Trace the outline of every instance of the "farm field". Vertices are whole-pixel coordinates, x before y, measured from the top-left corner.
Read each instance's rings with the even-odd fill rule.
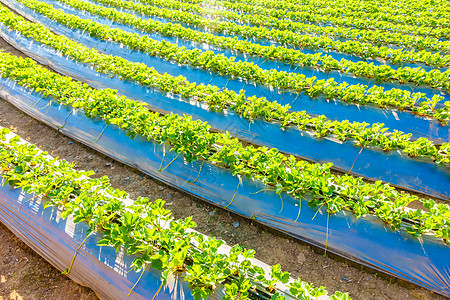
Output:
[[[130,168],[117,163],[112,163],[111,159],[103,156],[69,139],[22,113],[9,104],[4,102],[0,105],[1,119],[0,126],[14,128],[16,133],[53,155],[75,162],[79,169],[92,169],[99,170],[99,174],[108,176],[115,187],[120,187],[130,192],[132,196],[147,195],[170,200],[174,204],[169,207],[178,218],[193,215],[201,232],[222,238],[229,244],[237,243],[256,249],[258,258],[268,263],[280,263],[285,270],[316,285],[326,286],[328,291],[340,290],[349,292],[353,299],[447,299],[430,291],[350,262],[333,255],[323,256],[323,251],[274,232],[226,212],[187,195],[178,192],[174,189],[139,173]],[[47,263],[23,243],[2,225],[0,229],[0,240],[3,246],[1,254],[5,259],[0,266],[0,272],[5,275],[6,281],[0,288],[1,296],[8,300],[14,291],[24,299],[41,298],[45,296],[56,299],[96,299],[95,293],[81,288]],[[239,222],[239,227],[234,228],[234,222]],[[63,298],[61,294],[68,295]],[[3,256],[6,251],[8,255]]]
[[[108,175],[113,187],[129,193],[130,200],[120,192],[111,192],[108,181],[101,181],[98,194],[79,187],[77,171],[61,169],[65,164],[55,164],[56,174],[39,171],[36,165],[53,164],[32,155],[23,160],[19,148],[3,137],[2,177],[12,186],[23,188],[29,198],[18,211],[60,209],[49,224],[61,224],[68,216],[84,234],[72,237],[83,252],[116,246],[134,257],[125,275],[128,288],[116,287],[133,298],[170,295],[177,298],[158,276],[184,278],[176,287],[196,298],[264,298],[315,298],[327,293],[332,299],[437,299],[450,296],[449,255],[450,225],[450,125],[450,72],[448,3],[436,3],[344,1],[295,3],[287,0],[206,1],[38,0],[2,0],[0,24],[0,69],[1,125],[43,150],[75,164],[76,170],[92,170],[89,176]],[[190,226],[190,216],[199,232],[256,250],[256,265],[272,266],[271,272],[244,263],[234,270],[232,251],[224,266],[218,261],[206,262],[196,251],[216,249],[212,241],[205,243],[198,236],[172,226]],[[162,197],[175,220],[169,229],[156,229],[174,238],[173,244],[165,244],[166,237],[152,238],[148,229],[160,222],[167,222],[157,199]],[[84,261],[73,256],[70,266],[44,257],[78,282],[84,275],[76,266]],[[21,286],[18,278],[9,266],[5,270],[12,282],[1,287],[4,299]],[[65,288],[89,299],[93,293],[64,281]],[[9,200],[3,204],[3,222],[17,234],[14,223],[7,220]],[[98,282],[89,286],[103,298],[110,297]],[[24,298],[43,297],[35,287],[25,292]],[[148,209],[157,217],[150,223],[143,217]],[[13,189],[5,189],[6,199],[15,199]],[[75,202],[80,201],[99,210],[86,210]],[[93,231],[100,241],[85,243]],[[122,227],[118,238],[111,223]],[[114,200],[94,199],[106,193]],[[57,270],[54,281],[63,282]],[[196,277],[200,269],[209,276]],[[3,227],[5,239],[12,234]],[[109,264],[99,257],[100,267]],[[154,204],[141,202],[146,196]],[[392,12],[384,13],[388,4]]]

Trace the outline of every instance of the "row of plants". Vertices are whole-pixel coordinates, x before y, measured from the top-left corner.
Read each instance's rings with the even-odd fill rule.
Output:
[[[394,16],[405,16],[428,17],[437,19],[448,16],[450,9],[446,0],[436,1],[423,1],[419,2],[415,1],[371,1],[357,0],[353,1],[339,0],[330,1],[324,0],[318,0],[314,1],[306,0],[297,1],[287,0],[242,0],[240,3],[263,7],[293,11],[304,11],[304,7],[311,7],[316,9],[316,13],[320,13],[320,11],[329,7],[336,9],[342,8],[346,12],[355,12],[378,13],[382,12]],[[177,0],[182,3],[201,4],[203,0]]]
[[[3,23],[11,29],[19,30],[24,35],[53,48],[62,54],[79,62],[90,64],[97,72],[109,74],[166,92],[181,95],[191,101],[200,101],[207,104],[210,109],[214,111],[230,110],[250,120],[258,118],[270,122],[275,122],[281,126],[295,126],[299,129],[313,132],[317,137],[332,137],[342,141],[351,141],[356,145],[362,147],[379,147],[385,151],[400,149],[411,157],[428,157],[438,164],[446,165],[450,164],[450,142],[437,145],[425,138],[420,138],[414,141],[411,140],[411,135],[395,130],[391,132],[380,123],[371,124],[345,121],[332,121],[323,116],[311,116],[304,111],[292,112],[289,105],[282,105],[276,102],[271,102],[265,98],[245,97],[244,90],[239,93],[225,89],[221,90],[215,86],[191,83],[181,76],[175,77],[167,74],[163,75],[143,64],[131,62],[123,58],[104,54],[86,47],[63,36],[58,36],[52,33],[42,25],[27,21],[5,8],[0,8],[0,17]]]
[[[335,41],[328,37],[310,35],[310,33],[328,35],[341,32],[338,36],[349,38],[367,36],[371,37],[370,41],[381,41],[380,37],[375,35],[374,30],[362,34],[345,28],[323,27],[306,24],[302,31],[308,34],[302,37],[302,47],[313,48],[319,48],[319,45],[323,46],[323,42],[319,42],[320,38],[330,41],[323,49],[327,51],[336,51],[368,58],[381,58],[395,64],[415,63],[419,62],[437,67],[445,67],[450,65],[450,55],[434,53],[424,50],[420,51],[380,47],[355,41]],[[172,10],[155,7],[132,1],[114,0],[91,0],[91,1],[118,8],[125,9],[143,14],[147,16],[158,16],[169,20],[209,28],[216,32],[217,19],[212,20],[193,15],[188,12],[201,10],[198,6],[180,3],[176,1],[146,0],[140,0],[148,4],[159,4]],[[443,50],[450,51],[450,41],[437,42],[435,38],[411,36],[392,33],[401,40],[400,44],[407,47],[416,46],[421,49],[432,48],[436,50]],[[175,27],[172,35],[176,33],[182,38],[187,39],[192,36],[198,39],[210,42],[210,40],[223,43],[251,42],[228,37],[218,37],[213,34],[201,32],[183,27],[178,24],[173,24]],[[154,21],[135,20],[133,23],[142,28],[153,31],[157,28],[170,24]],[[95,10],[87,5],[80,5],[72,1],[64,1],[64,3],[86,9]],[[127,22],[130,16],[120,12],[121,16],[113,16],[120,22]],[[223,25],[235,28],[236,24],[228,22],[219,22]],[[101,12],[97,10],[96,14],[112,17],[112,13]],[[221,32],[229,32],[228,28],[222,27]],[[199,12],[203,15],[207,12]],[[313,29],[312,33],[308,28]],[[297,39],[296,43],[301,42]],[[276,47],[285,49],[284,47]]]
[[[252,5],[247,5],[243,3],[234,3],[228,6],[227,2],[221,3],[213,9],[206,9],[203,3],[200,5],[187,5],[191,7],[196,6],[195,10],[200,13],[228,20],[234,20],[258,26],[263,26],[285,30],[290,30],[301,31],[307,23],[313,23],[320,26],[326,26],[330,25],[339,27],[354,28],[360,29],[364,31],[369,31],[376,30],[380,32],[394,32],[399,34],[420,35],[425,37],[430,36],[439,39],[448,39],[450,36],[450,28],[442,27],[422,27],[400,24],[396,24],[384,21],[374,21],[366,19],[359,19],[352,17],[342,16],[336,17],[325,15],[315,14],[315,12],[286,12],[285,18],[276,18],[280,11],[270,8],[256,8]],[[213,0],[209,0],[204,3],[214,3]],[[260,15],[256,11],[262,11]],[[222,9],[222,7],[227,8],[227,10]],[[140,0],[139,2],[148,3]]]
[[[326,93],[336,98],[347,101],[349,94],[356,94],[363,99],[368,87],[364,85],[349,85],[345,82],[339,85],[332,78],[326,81],[296,73],[290,73],[273,69],[269,70],[263,69],[257,65],[244,61],[235,61],[234,57],[229,58],[222,54],[216,54],[212,51],[202,51],[198,49],[189,50],[183,47],[164,41],[157,41],[146,36],[141,36],[137,34],[114,28],[55,9],[49,4],[34,0],[18,0],[30,8],[35,10],[47,17],[68,27],[79,29],[96,38],[108,41],[115,41],[135,50],[139,50],[150,55],[159,57],[166,60],[174,61],[180,64],[208,70],[233,78],[238,78],[255,83],[296,92],[305,92],[310,95],[317,95]],[[450,69],[444,72],[437,70],[426,71],[420,68],[412,68],[406,67],[395,70],[388,66],[377,66],[363,62],[356,63],[345,60],[338,61],[330,57],[326,59],[320,59],[320,54],[306,55],[305,60],[312,59],[308,62],[306,61],[302,64],[317,65],[320,61],[322,69],[324,62],[330,62],[343,71],[367,77],[376,77],[380,80],[397,79],[402,83],[409,82],[447,89],[450,88]],[[425,96],[420,93],[412,97],[414,102],[407,107],[421,114],[425,111],[433,111],[432,115],[441,120],[448,118],[450,103],[445,101],[443,109],[434,110],[436,103],[445,98],[437,95],[432,99],[424,103],[420,102],[420,106],[414,106],[418,98]],[[96,6],[93,8],[110,13],[120,14],[122,18],[129,17],[128,24],[136,23],[147,22],[132,15],[125,15],[113,9]],[[385,92],[394,94],[396,98],[405,95],[410,96],[410,92],[399,89],[392,89]],[[376,90],[377,95],[381,88],[377,86],[373,86],[370,91]],[[390,104],[377,96],[376,102]],[[91,5],[80,0],[80,5]]]
[[[433,28],[446,28],[450,27],[450,20],[447,14],[441,14],[440,18],[436,16],[398,15],[386,14],[386,12],[380,12],[352,11],[345,7],[322,7],[318,10],[317,5],[306,5],[296,6],[293,10],[291,4],[286,4],[287,7],[271,6],[271,1],[265,1],[260,5],[256,5],[250,1],[242,2],[233,2],[226,0],[209,0],[198,3],[203,6],[206,5],[219,8],[223,8],[241,13],[259,14],[297,21],[314,23],[318,22],[329,23],[335,25],[340,25],[334,23],[336,18],[345,17],[354,26],[354,21],[366,20],[370,21],[364,25],[369,25],[369,28],[376,28],[380,24],[384,25],[389,23],[410,25],[410,28],[418,27]],[[315,19],[319,14],[321,17],[317,22]]]
[[[256,38],[273,40],[283,44],[287,44],[305,48],[318,48],[328,51],[337,51],[349,54],[358,55],[365,58],[381,58],[398,63],[412,61],[418,61],[441,67],[446,64],[438,61],[442,60],[440,53],[432,53],[423,49],[446,52],[450,52],[450,41],[441,41],[432,37],[414,36],[391,32],[385,32],[373,30],[369,31],[365,30],[350,29],[342,27],[320,26],[312,24],[296,23],[297,32],[272,28],[250,26],[232,22],[222,21],[216,18],[201,18],[203,17],[185,13],[187,12],[196,12],[200,14],[206,14],[214,11],[204,11],[196,5],[187,4],[171,0],[166,1],[154,0],[142,0],[138,2],[123,3],[116,1],[94,0],[98,2],[116,6],[120,3],[120,7],[135,10],[146,15],[157,16],[211,30],[213,32],[240,35],[246,38]],[[423,51],[418,52],[391,48],[383,46],[385,44],[397,44],[407,48],[415,48]],[[259,20],[268,18],[263,16],[246,16],[253,19],[249,21],[255,24],[262,24]],[[169,8],[169,10],[141,4],[149,4]],[[339,41],[330,37],[350,39],[352,41]],[[219,11],[214,14],[224,13]],[[240,18],[236,13],[236,18]]]
[[[256,7],[252,5],[248,5],[241,3],[231,3],[211,0],[206,2],[221,8],[226,8],[228,13],[233,12],[240,13],[241,19],[247,17],[242,14],[248,14],[272,17],[276,18],[267,18],[265,22],[271,22],[275,28],[290,28],[295,29],[298,22],[304,22],[313,23],[321,25],[331,25],[341,27],[356,28],[365,30],[369,30],[378,29],[376,30],[395,32],[405,34],[430,36],[447,39],[450,35],[450,28],[446,27],[424,26],[394,23],[388,21],[378,20],[371,18],[362,18],[340,14],[336,16],[329,14],[318,14],[313,10],[304,12],[298,11],[281,11],[269,8]],[[278,15],[284,18],[277,19]]]
[[[0,76],[12,80],[18,84],[60,103],[83,111],[87,117],[101,119],[108,125],[115,125],[124,130],[131,139],[138,135],[149,140],[167,144],[173,152],[184,157],[187,162],[200,159],[221,167],[229,169],[235,176],[246,177],[262,182],[278,194],[287,193],[302,201],[307,194],[309,205],[313,207],[326,207],[329,214],[344,210],[352,211],[357,218],[369,214],[373,214],[386,223],[393,231],[403,229],[415,236],[430,234],[450,244],[450,206],[401,191],[381,182],[369,183],[346,174],[338,176],[330,173],[331,163],[323,164],[311,163],[284,155],[274,148],[246,146],[228,133],[211,132],[209,127],[206,123],[173,114],[162,116],[157,113],[149,111],[142,102],[137,102],[118,95],[116,90],[95,90],[82,83],[74,81],[69,77],[62,76],[36,64],[33,60],[14,56],[0,51]],[[407,206],[414,201],[420,201],[425,209],[408,209]]]
[[[210,33],[201,32],[184,27],[178,24],[167,23],[151,20],[144,20],[131,14],[118,11],[112,8],[106,8],[82,1],[74,0],[60,0],[64,3],[81,10],[105,17],[116,22],[133,26],[148,32],[158,32],[165,35],[176,36],[189,40],[194,40],[202,43],[206,42],[217,46],[264,57],[270,59],[277,59],[295,65],[302,65],[313,66],[310,61],[314,54],[306,54],[298,50],[284,48],[286,47],[264,46],[244,40],[240,40],[235,38],[218,36]],[[398,63],[421,62],[439,67],[448,66],[450,63],[450,55],[442,55],[425,51],[416,52],[414,51],[406,52],[401,49],[398,50],[385,48],[389,50],[382,56],[394,64]],[[176,21],[180,20],[177,16],[190,18],[193,15],[183,12],[160,9],[140,4],[132,1],[112,0],[93,0],[93,1],[118,8],[130,10],[148,15],[155,15]],[[317,61],[315,66],[324,70],[339,69],[339,61],[327,55],[320,55],[320,59]],[[187,23],[192,24],[189,20],[183,20]]]
[[[324,287],[316,287],[299,279],[290,280],[290,273],[282,271],[280,265],[274,265],[268,273],[251,261],[256,252],[236,244],[226,254],[218,248],[225,243],[213,237],[207,237],[193,230],[196,225],[192,217],[176,220],[171,219],[171,211],[164,207],[165,202],[161,199],[151,202],[148,198],[140,197],[134,201],[130,201],[126,192],[112,187],[106,175],[100,178],[90,178],[95,172],[74,170],[74,165],[64,160],[51,159],[46,152],[40,151],[36,146],[25,142],[5,128],[0,128],[0,174],[7,184],[20,189],[32,195],[45,197],[44,207],[59,207],[62,219],[72,215],[75,223],[84,222],[89,223],[88,236],[95,232],[101,234],[102,238],[98,243],[99,246],[109,246],[134,256],[133,265],[135,272],[143,272],[150,267],[161,271],[162,284],[167,284],[168,276],[182,274],[182,279],[187,282],[195,299],[205,299],[214,292],[218,286],[223,286],[225,291],[224,299],[255,299],[254,295],[262,294],[262,299],[287,299],[277,288],[279,282],[287,284],[292,295],[299,299],[314,299],[327,293]],[[330,296],[331,300],[350,299],[347,293],[337,292]]]

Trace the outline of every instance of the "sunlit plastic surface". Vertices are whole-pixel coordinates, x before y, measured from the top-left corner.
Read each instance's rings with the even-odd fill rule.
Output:
[[[449,246],[440,240],[431,236],[414,237],[404,231],[393,232],[383,223],[371,215],[356,220],[352,213],[344,212],[328,216],[324,208],[317,212],[317,208],[310,208],[307,204],[282,193],[282,199],[273,192],[268,191],[255,193],[265,188],[262,183],[245,178],[239,183],[239,179],[228,170],[207,163],[195,162],[187,163],[180,155],[162,172],[157,172],[161,165],[166,166],[175,156],[171,153],[163,153],[168,150],[164,146],[138,137],[131,141],[123,131],[114,126],[105,127],[105,122],[89,119],[80,111],[74,112],[68,108],[48,101],[28,92],[24,88],[11,87],[4,81],[0,96],[39,120],[58,129],[63,133],[111,157],[136,168],[172,186],[176,187],[216,205],[248,218],[252,218],[261,223],[322,248],[352,260],[414,283],[446,296],[450,296],[450,265]],[[187,182],[198,177],[194,183]]]

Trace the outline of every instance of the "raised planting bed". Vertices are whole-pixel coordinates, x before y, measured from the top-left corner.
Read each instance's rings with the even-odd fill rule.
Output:
[[[337,292],[329,297],[323,287],[316,288],[298,279],[294,280],[277,265],[271,267],[253,258],[255,251],[243,248],[238,245],[231,247],[216,239],[201,234],[192,229],[196,225],[191,219],[173,220],[170,211],[164,208],[164,201],[156,200],[152,203],[147,198],[129,199],[127,193],[112,188],[107,177],[92,180],[93,171],[75,171],[67,161],[58,161],[5,129],[0,127],[0,154],[2,158],[2,170],[0,178],[0,221],[34,250],[57,268],[79,283],[91,287],[101,298],[112,299],[211,299],[271,299],[350,299],[347,294]]]
[[[207,102],[181,97],[149,87],[137,82],[125,81],[95,72],[92,68],[99,67],[94,64],[86,64],[70,60],[50,48],[41,45],[15,31],[9,31],[3,26],[2,34],[5,39],[14,46],[40,62],[49,65],[57,71],[75,78],[98,88],[115,88],[123,95],[149,103],[152,110],[182,114],[187,113],[195,119],[206,121],[215,129],[231,132],[235,136],[249,142],[276,148],[281,151],[313,161],[324,162],[332,162],[337,169],[347,171],[351,170],[354,174],[374,180],[382,180],[409,190],[419,191],[440,198],[447,199],[450,194],[448,187],[450,183],[450,172],[446,163],[439,165],[432,162],[433,153],[428,148],[426,140],[422,143],[413,143],[417,158],[411,158],[403,151],[382,151],[380,147],[370,145],[364,146],[353,140],[342,142],[334,132],[326,133],[324,137],[317,136],[320,127],[329,126],[322,123],[316,123],[301,131],[295,126],[282,127],[280,122],[268,122],[260,118],[252,119],[245,118],[231,109],[215,112]],[[123,50],[118,44],[108,43],[107,52],[138,61],[146,57],[148,66],[157,63],[158,58],[152,58],[140,52]],[[447,127],[436,124],[424,124],[432,121],[405,113],[417,121],[417,127],[429,128],[430,133],[440,129],[442,133],[448,132]],[[367,133],[364,126],[360,128],[361,136],[381,134],[383,128],[374,125]],[[83,42],[94,47],[100,41],[90,38],[83,37]],[[72,30],[73,38],[82,39],[82,34]],[[407,128],[412,124],[401,118],[401,122]],[[345,124],[341,122],[340,128],[344,128]],[[339,129],[347,133],[349,129]],[[387,140],[395,140],[393,136]],[[193,69],[186,71],[198,72]],[[353,138],[358,139],[358,133]],[[311,119],[308,124],[313,124]],[[443,149],[439,152],[445,153]]]
[[[365,213],[359,211],[359,218],[355,218],[355,214],[341,208],[335,213],[338,198],[322,198],[318,192],[319,186],[312,187],[307,191],[303,191],[301,198],[296,198],[283,192],[284,186],[271,187],[261,182],[256,173],[253,178],[239,175],[239,171],[234,168],[235,175],[228,169],[207,161],[193,161],[186,156],[170,152],[169,149],[178,146],[159,143],[136,135],[133,140],[128,137],[129,130],[121,129],[114,125],[108,125],[100,119],[88,118],[83,112],[31,92],[12,81],[2,79],[3,88],[0,96],[35,118],[59,130],[63,133],[107,155],[136,168],[164,182],[238,214],[245,216],[352,260],[425,287],[443,295],[449,295],[449,281],[447,269],[449,264],[448,247],[441,239],[448,241],[448,205],[437,204],[429,200],[420,200],[430,209],[430,213],[402,208],[409,196],[389,189],[397,200],[388,208],[389,202],[383,202],[381,207],[374,203],[378,218],[370,214],[370,209]],[[183,126],[193,122],[188,119],[181,120],[172,116],[169,124],[174,126],[181,121]],[[311,178],[315,184],[321,183],[321,173],[319,165],[315,165],[318,178]],[[399,213],[412,218],[412,223],[398,218]],[[392,227],[380,220],[384,215]],[[417,237],[406,231],[425,234]],[[45,80],[45,72],[35,74]],[[303,165],[305,176],[312,176],[307,174],[307,165]],[[91,93],[86,86],[83,93]],[[70,92],[70,87],[66,85],[65,92]],[[436,230],[425,230],[429,225]],[[366,183],[365,189],[374,187]],[[378,182],[378,188],[386,189]],[[351,209],[363,209],[359,205]],[[362,197],[363,189],[357,192]],[[162,131],[160,138],[167,135]],[[190,142],[182,142],[184,147]],[[36,73],[40,68],[34,67]],[[204,137],[206,133],[198,133]],[[395,233],[391,228],[398,229]]]

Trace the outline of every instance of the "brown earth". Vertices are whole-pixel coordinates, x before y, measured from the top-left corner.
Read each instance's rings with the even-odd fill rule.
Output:
[[[337,290],[349,292],[353,299],[384,299],[388,300],[419,299],[446,299],[417,286],[380,273],[331,254],[323,255],[323,251],[307,244],[293,239],[206,203],[187,194],[165,185],[158,181],[92,150],[83,145],[64,136],[21,112],[4,100],[0,100],[0,126],[7,127],[25,139],[51,154],[75,163],[77,168],[95,170],[98,176],[108,175],[114,187],[128,191],[132,197],[145,196],[153,199],[162,198],[167,201],[168,208],[171,209],[175,218],[191,216],[198,225],[197,229],[203,233],[221,238],[231,245],[237,243],[257,251],[257,258],[268,264],[281,264],[282,268],[293,275],[311,283],[325,286],[330,293]],[[0,223],[0,300],[13,299],[96,299],[95,294],[87,288],[79,286],[63,275],[35,253]],[[19,54],[0,39],[0,47],[15,54]],[[236,228],[234,222],[239,224]]]

